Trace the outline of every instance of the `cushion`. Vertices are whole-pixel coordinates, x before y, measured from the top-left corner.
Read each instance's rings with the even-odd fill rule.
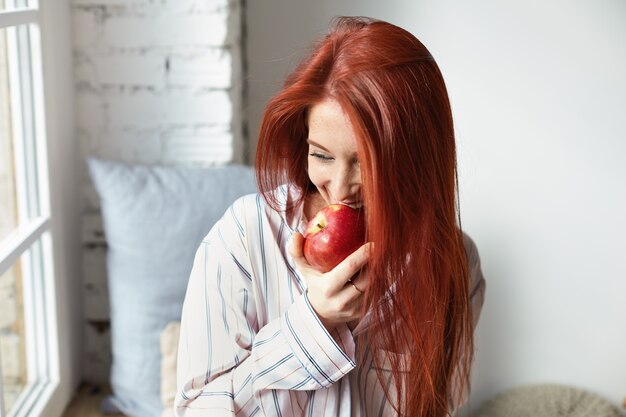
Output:
[[[170,417],[174,416],[174,402],[177,386],[176,387],[177,380],[176,368],[178,349],[178,345],[180,330],[180,322],[176,321],[169,324],[165,327],[161,333],[160,338],[161,366],[161,400],[164,408],[162,413],[162,417]]]
[[[195,253],[203,237],[237,197],[256,191],[253,170],[249,167],[235,165],[212,168],[188,168],[169,166],[134,165],[91,158],[87,162],[90,174],[101,201],[103,223],[107,244],[107,264],[112,346],[112,365],[110,381],[113,393],[102,402],[101,409],[106,412],[120,412],[133,417],[159,417],[163,408],[160,395],[160,374],[161,358],[159,340],[161,332],[169,322],[180,320],[184,296]]]
[[[555,384],[538,384],[522,386],[510,389],[498,394],[493,398],[485,402],[473,415],[477,417],[599,417],[619,417],[623,416],[618,408],[606,399],[596,394],[579,388]]]

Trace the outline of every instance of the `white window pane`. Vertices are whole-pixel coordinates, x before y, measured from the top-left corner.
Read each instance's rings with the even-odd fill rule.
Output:
[[[16,402],[19,395],[27,385],[28,379],[28,373],[26,357],[26,344],[24,314],[23,275],[22,261],[21,260],[0,277],[0,352],[2,375],[2,387],[5,411],[9,411]]]
[[[47,194],[41,195],[42,174],[46,172],[44,161],[45,149],[40,149],[45,138],[40,137],[41,130],[37,128],[37,122],[42,116],[35,111],[40,91],[33,88],[36,73],[31,59],[32,46],[31,39],[33,27],[29,24],[0,29],[0,242],[18,227],[27,225],[34,219],[47,214]],[[44,208],[42,213],[42,200]],[[44,183],[48,180],[43,178]]]
[[[46,142],[40,38],[40,18],[45,14],[37,10],[38,0],[0,0],[0,417],[48,415],[49,410],[59,408],[67,391],[59,392],[60,380],[60,360],[55,285],[52,264]],[[56,5],[48,2],[52,11]]]
[[[51,361],[55,360],[51,350],[51,335],[56,332],[48,318],[50,314],[50,297],[45,295],[49,293],[50,279],[50,266],[46,261],[50,255],[49,234],[44,234],[40,239],[36,240],[8,270],[0,276],[0,356],[2,396],[5,416],[19,411],[19,415],[27,415],[42,391],[51,381]]]
[[[32,0],[0,0],[0,11],[7,11],[14,10],[27,7],[31,7],[36,6],[36,2]]]
[[[18,222],[17,215],[17,198],[16,194],[14,152],[11,116],[11,100],[9,84],[9,70],[7,48],[7,31],[4,29],[0,29],[0,240],[6,236],[17,227]]]

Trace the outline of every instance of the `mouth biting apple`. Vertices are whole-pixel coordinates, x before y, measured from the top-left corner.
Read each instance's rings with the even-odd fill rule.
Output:
[[[308,223],[305,232],[303,253],[308,263],[316,269],[322,272],[330,271],[348,256],[365,243],[365,220],[363,210],[354,208],[344,204],[332,204],[320,210]]]

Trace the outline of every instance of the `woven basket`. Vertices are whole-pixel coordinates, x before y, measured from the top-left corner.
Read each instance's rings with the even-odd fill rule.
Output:
[[[593,393],[577,388],[553,384],[542,384],[517,387],[500,393],[480,406],[473,417],[624,417],[623,413],[615,406],[607,400]]]

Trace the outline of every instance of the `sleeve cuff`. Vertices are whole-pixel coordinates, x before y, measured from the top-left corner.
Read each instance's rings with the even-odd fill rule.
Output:
[[[322,387],[327,387],[333,384],[346,375],[356,367],[355,358],[355,346],[353,337],[347,325],[338,326],[333,332],[334,338],[322,324],[311,305],[305,292],[296,301],[285,313],[281,319],[281,326],[284,334],[293,352],[314,380]]]

